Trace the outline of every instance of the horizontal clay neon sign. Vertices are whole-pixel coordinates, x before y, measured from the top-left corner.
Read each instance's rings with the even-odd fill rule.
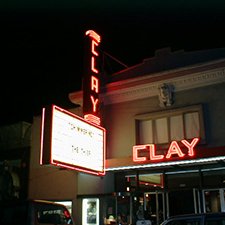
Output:
[[[149,152],[149,159],[153,161],[160,160],[165,159],[163,158],[169,159],[174,155],[175,155],[181,158],[185,156],[186,155],[181,149],[177,141],[172,141],[165,155],[156,155],[156,153],[155,144],[137,145],[133,146],[133,161],[136,162],[143,162],[147,161],[147,157],[141,156],[140,155],[140,151],[144,151],[148,150]],[[181,140],[181,142],[188,150],[187,155],[190,156],[194,156],[195,153],[194,148],[199,141],[199,138],[194,138],[190,143],[186,140]]]

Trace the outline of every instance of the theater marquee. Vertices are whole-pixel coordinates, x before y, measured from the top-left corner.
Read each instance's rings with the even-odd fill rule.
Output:
[[[104,128],[100,126],[93,123],[89,122],[82,118],[72,113],[57,106],[53,105],[50,107],[43,108],[42,119],[41,146],[40,159],[40,164],[45,165],[50,165],[57,166],[98,175],[105,175],[105,154],[106,132]]]

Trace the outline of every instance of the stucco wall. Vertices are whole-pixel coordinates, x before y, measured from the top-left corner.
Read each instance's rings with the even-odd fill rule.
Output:
[[[114,173],[110,172],[109,172],[104,176],[97,176],[81,173],[78,174],[78,195],[97,194],[104,194],[113,193],[114,191]]]
[[[220,146],[225,145],[224,132],[225,121],[224,116],[225,105],[223,96],[225,96],[225,92],[224,83],[198,88],[185,91],[173,92],[173,106],[161,108],[159,105],[159,101],[157,96],[149,98],[145,98],[133,101],[104,106],[104,116],[103,123],[107,130],[107,158],[119,158],[132,156],[132,147],[136,144],[135,129],[135,115],[143,114],[178,108],[200,104],[202,104],[204,118],[207,147]]]
[[[76,201],[77,195],[77,172],[70,170],[63,170],[58,168],[39,165],[40,151],[40,145],[41,123],[41,116],[33,118],[32,133],[32,139],[30,159],[29,187],[29,191],[28,196],[31,199],[37,199],[55,201],[59,201],[63,200],[64,201],[68,200],[73,202],[73,216],[76,220],[76,211],[77,205]]]
[[[39,163],[40,156],[41,120],[41,116],[33,118],[32,133],[32,141],[30,161],[29,192],[29,198],[37,199],[54,200],[70,200],[76,198],[77,194],[82,195],[88,194],[111,193],[114,191],[113,178],[113,174],[108,173],[106,176],[102,177],[86,174],[79,173],[73,170],[61,169],[56,167],[42,166]],[[79,107],[68,110],[74,113],[81,116],[82,114],[82,107]]]
[[[180,107],[185,104],[187,105],[202,104],[203,108],[205,128],[207,148],[208,147],[224,146],[225,144],[224,134],[225,120],[224,114],[225,106],[224,102],[225,90],[224,85],[225,83],[215,85],[207,86],[189,91],[178,92],[178,94],[175,93],[175,101],[179,108]]]
[[[41,123],[41,116],[37,117],[34,117],[33,121],[32,130],[32,142],[30,160],[30,167],[29,190],[29,198],[35,199],[58,200],[72,199],[76,197],[77,189],[77,172],[69,170],[63,170],[56,168],[46,166],[42,166],[39,164],[40,152],[40,145]]]

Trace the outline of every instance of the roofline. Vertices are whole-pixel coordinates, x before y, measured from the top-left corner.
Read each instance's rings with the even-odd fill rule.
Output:
[[[218,83],[225,82],[225,58],[223,58],[218,60],[214,60],[206,63],[202,63],[180,68],[165,71],[141,76],[110,83],[105,86],[100,88],[100,92],[99,96],[100,102],[104,102],[105,105],[123,102],[133,100],[155,96],[157,96],[158,92],[158,86],[164,83],[168,83],[174,86],[174,92],[196,88]],[[69,94],[69,98],[72,103],[76,104],[83,105],[83,91],[77,91]]]

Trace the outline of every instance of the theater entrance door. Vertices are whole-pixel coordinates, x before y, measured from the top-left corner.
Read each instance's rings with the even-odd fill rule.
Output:
[[[148,192],[144,193],[144,215],[145,219],[148,219],[152,221],[152,225],[157,225],[162,223],[166,218],[166,200],[165,202],[166,197],[166,193],[165,193],[157,191],[155,192]]]

